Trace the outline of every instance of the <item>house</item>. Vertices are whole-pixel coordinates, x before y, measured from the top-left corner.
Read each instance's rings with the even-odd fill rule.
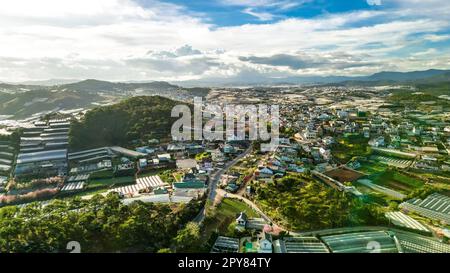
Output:
[[[370,136],[370,128],[368,127],[364,127],[363,130],[363,134],[365,138],[369,138]]]
[[[211,159],[215,162],[221,162],[225,161],[225,155],[218,149],[214,150],[212,150],[211,153]]]
[[[235,148],[233,148],[235,147],[229,144],[225,144],[223,148],[223,152],[226,154],[232,154],[236,152]]]
[[[329,146],[335,143],[334,138],[329,136],[326,136],[328,137],[324,137],[322,140],[322,143],[327,146]]]
[[[271,234],[267,233],[263,231],[260,235],[258,242],[258,253],[272,253],[272,238]]]
[[[191,144],[186,146],[186,151],[188,155],[195,155],[204,152],[204,147],[201,145]]]
[[[157,155],[157,157],[160,163],[161,162],[165,162],[170,161],[171,157],[170,154],[166,153],[167,154],[161,154]]]
[[[268,178],[272,176],[274,174],[272,170],[266,167],[264,167],[256,171],[256,176],[259,178]]]
[[[305,168],[297,166],[296,164],[291,164],[288,166],[288,170],[291,171],[299,173],[301,173],[305,172]]]
[[[303,135],[303,139],[308,140],[313,140],[317,138],[318,132],[315,130],[305,129],[303,132],[302,137]]]
[[[242,227],[245,227],[247,223],[248,219],[247,215],[243,212],[240,212],[239,216],[236,219],[237,226],[238,225]]]
[[[378,137],[369,141],[368,144],[373,147],[377,147],[384,146],[385,144],[385,142],[384,137],[380,136],[381,137]]]
[[[141,158],[143,159],[139,159],[139,167],[141,168],[145,168],[147,165],[147,159],[145,158]]]
[[[342,111],[338,111],[337,114],[338,118],[343,119],[349,118],[348,117],[348,112],[341,110]]]
[[[151,139],[147,141],[149,142],[148,143],[151,145],[155,145],[159,144],[159,140],[157,139]]]

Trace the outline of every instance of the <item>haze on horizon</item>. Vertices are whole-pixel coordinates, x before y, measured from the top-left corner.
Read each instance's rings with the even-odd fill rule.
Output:
[[[354,76],[367,75],[382,71],[405,71],[450,68],[450,0],[357,0],[351,1],[329,0],[209,0],[188,1],[174,0],[13,0],[5,0],[0,5],[0,81],[11,82],[52,79],[81,79],[92,78],[114,81],[125,81],[166,80],[171,81],[229,79],[245,79],[249,81],[300,76]]]

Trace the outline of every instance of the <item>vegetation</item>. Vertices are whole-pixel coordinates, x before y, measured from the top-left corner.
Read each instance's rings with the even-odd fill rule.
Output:
[[[430,185],[425,185],[424,187],[413,190],[408,196],[407,198],[409,199],[416,198],[425,199],[425,198],[433,193],[438,192],[440,192],[440,190]]]
[[[350,135],[342,137],[338,139],[336,144],[332,151],[333,156],[337,158],[341,163],[345,163],[351,159],[356,156],[367,156],[371,153],[370,148],[368,145],[368,139],[359,134],[355,135]]]
[[[176,245],[176,251],[185,253],[194,252],[198,250],[198,246],[200,241],[200,230],[199,226],[195,223],[194,222],[190,222],[188,223],[187,223],[186,227],[179,231],[178,231],[177,235],[174,239],[174,245]]]
[[[200,202],[192,202],[187,204],[173,205],[136,202],[129,205],[124,205],[116,194],[110,194],[105,197],[98,195],[89,200],[83,200],[78,198],[67,200],[56,200],[45,207],[37,203],[33,203],[25,207],[21,208],[11,206],[0,209],[0,252],[67,252],[66,246],[69,241],[76,241],[80,243],[82,252],[156,252],[163,249],[174,248],[174,244],[183,240],[172,240],[183,226],[198,213]]]
[[[382,185],[400,191],[409,192],[414,189],[422,187],[424,184],[424,182],[420,180],[410,176],[400,173],[394,169],[389,168],[385,171],[380,173],[371,175],[369,179],[373,180],[374,183]]]
[[[173,123],[177,118],[171,118],[171,109],[179,103],[172,100],[158,96],[142,96],[128,99],[114,105],[96,108],[86,113],[82,121],[73,123],[70,132],[69,140],[71,148],[79,149],[115,145],[126,145],[137,139],[144,140],[165,138],[169,136],[171,127]]]
[[[120,185],[128,184],[132,184],[136,181],[135,180],[133,176],[127,176],[123,177],[117,177],[98,179],[91,179],[89,180],[88,189],[92,189],[109,188]]]
[[[249,207],[243,202],[238,200],[225,198],[219,205],[208,212],[207,216],[204,221],[202,232],[202,242],[208,242],[204,245],[202,245],[205,251],[209,250],[214,242],[218,234],[234,237],[235,235],[235,220],[237,216],[240,212],[245,212],[249,218],[255,218],[259,217],[258,214]]]
[[[305,176],[298,176],[290,175],[266,185],[259,185],[256,189],[256,200],[261,206],[273,219],[291,230],[309,230],[330,228],[334,228],[357,225],[373,225],[383,224],[385,220],[383,215],[379,208],[352,197],[345,193],[337,191]]]

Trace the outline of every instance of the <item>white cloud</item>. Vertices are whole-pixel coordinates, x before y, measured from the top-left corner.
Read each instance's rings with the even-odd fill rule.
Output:
[[[247,8],[242,11],[242,12],[248,14],[257,18],[261,21],[269,21],[274,19],[275,15],[271,13],[267,12],[257,12],[255,11],[251,8]]]
[[[376,72],[380,69],[404,69],[409,70],[427,68],[431,65],[441,68],[448,67],[448,50],[440,51],[442,58],[432,54],[420,55],[427,50],[418,50],[410,54],[411,58],[398,58],[390,53],[421,42],[421,36],[425,40],[436,42],[450,39],[448,34],[436,34],[449,29],[450,23],[444,15],[449,12],[441,7],[450,7],[449,1],[430,0],[430,6],[415,0],[383,0],[383,4],[395,4],[402,9],[359,11],[342,14],[330,14],[308,19],[287,19],[271,23],[224,27],[212,26],[204,16],[196,16],[180,6],[153,1],[145,8],[130,0],[19,0],[4,0],[0,12],[0,81],[55,78],[97,78],[113,80],[144,80],[200,78],[235,75],[254,76],[258,73],[273,76],[311,74],[325,75],[330,74],[360,74]],[[268,57],[282,54],[299,57],[299,51],[304,56],[329,56],[331,65],[301,69],[295,69],[295,65],[283,66],[244,61],[239,57]],[[240,6],[262,20],[272,20],[273,13],[263,14],[261,7],[289,8],[290,3],[299,4],[305,1],[283,1],[261,0],[253,1],[224,0],[230,5]],[[348,54],[348,59],[336,59],[341,52]],[[420,6],[420,10],[412,9],[411,3]],[[368,21],[379,22],[370,24],[362,23]],[[347,63],[354,64],[343,68]]]
[[[450,35],[443,35],[429,34],[424,36],[424,39],[433,42],[438,42],[445,41],[450,39]]]

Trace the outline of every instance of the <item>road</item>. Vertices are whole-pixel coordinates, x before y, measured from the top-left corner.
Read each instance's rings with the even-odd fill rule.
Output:
[[[246,149],[246,150],[231,161],[227,162],[224,167],[218,170],[217,170],[211,174],[210,179],[208,186],[208,199],[212,205],[217,195],[217,185],[222,175],[224,174],[241,159],[247,155],[252,150],[252,146],[250,144],[250,147]],[[205,216],[205,206],[194,219],[193,221],[197,223],[201,223],[204,220]],[[208,201],[205,205],[206,206],[208,205]]]

